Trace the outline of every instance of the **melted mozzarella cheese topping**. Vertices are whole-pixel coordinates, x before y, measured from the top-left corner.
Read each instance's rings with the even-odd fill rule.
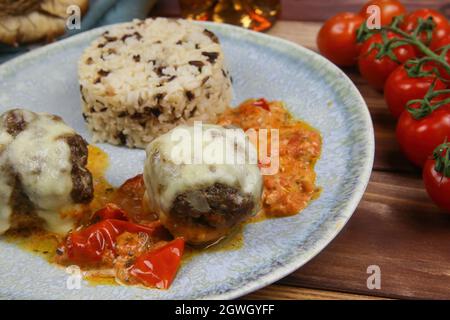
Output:
[[[5,160],[7,156],[5,151],[9,143],[13,140],[12,136],[5,132],[0,132],[0,234],[1,234],[8,230],[10,226],[9,218],[12,212],[11,208],[9,205],[9,200],[13,190],[12,187],[13,181],[11,175],[7,171],[6,160]]]
[[[33,117],[29,116],[31,112],[23,110],[24,120],[31,120],[21,132],[14,138],[5,131],[1,132],[0,148],[4,148],[0,158],[0,234],[9,228],[9,218],[11,214],[10,198],[14,183],[8,177],[15,175],[20,179],[22,189],[36,208],[36,213],[47,222],[47,227],[51,232],[68,232],[74,223],[68,218],[63,219],[57,211],[72,202],[70,194],[73,188],[71,175],[72,165],[70,148],[64,137],[75,134],[75,131],[59,119],[47,114],[37,114]]]
[[[49,117],[41,116],[34,121],[28,124],[26,130],[22,131],[9,146],[7,152],[9,157],[9,161],[13,169],[19,176],[25,192],[33,203],[40,209],[53,210],[57,209],[66,204],[71,202],[70,193],[72,189],[71,169],[72,169],[70,149],[67,143],[63,137],[66,135],[71,135],[75,134],[73,129],[72,129],[60,121],[55,121]]]
[[[146,149],[147,155],[144,171],[144,178],[147,189],[147,193],[154,210],[161,213],[169,211],[175,198],[178,194],[218,183],[235,187],[247,194],[251,194],[254,198],[254,203],[259,204],[262,190],[262,178],[257,163],[257,153],[256,149],[242,130],[237,128],[229,129],[214,125],[207,125],[197,126],[180,126],[161,136],[150,143]]]

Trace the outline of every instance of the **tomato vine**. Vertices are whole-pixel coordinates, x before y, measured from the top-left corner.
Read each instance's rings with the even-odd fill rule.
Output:
[[[391,24],[377,29],[369,29],[366,23],[363,23],[357,31],[357,42],[359,43],[363,42],[369,38],[374,34],[382,32],[384,40],[383,44],[378,43],[374,44],[374,49],[378,49],[377,59],[387,56],[395,61],[395,56],[392,51],[394,49],[400,46],[409,44],[414,46],[421,51],[424,55],[423,57],[412,60],[410,64],[415,65],[416,70],[420,70],[424,63],[433,62],[441,66],[450,74],[450,64],[445,60],[446,55],[450,49],[450,45],[440,48],[441,54],[434,53],[418,36],[424,32],[426,33],[426,42],[430,43],[435,24],[432,18],[425,19],[419,19],[417,26],[412,33],[406,32],[399,27],[404,18],[402,15],[394,18]],[[400,36],[389,39],[387,37],[387,32],[392,32]],[[435,73],[438,73],[437,68]]]
[[[414,119],[419,120],[431,114],[435,110],[442,106],[450,103],[450,98],[446,98],[441,100],[437,100],[437,97],[450,94],[450,89],[435,90],[436,81],[434,81],[426,94],[423,99],[417,99],[409,101],[406,106],[408,111],[410,112]]]
[[[444,143],[440,145],[434,150],[433,154],[433,158],[435,161],[435,171],[441,173],[443,177],[445,177],[450,178],[450,142],[444,142]]]

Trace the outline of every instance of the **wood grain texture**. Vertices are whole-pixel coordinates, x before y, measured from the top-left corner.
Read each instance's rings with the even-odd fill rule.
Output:
[[[281,285],[276,284],[263,288],[242,298],[246,300],[265,300],[269,299],[276,300],[367,300],[382,299],[374,296],[352,294],[341,292],[311,289],[305,288]]]
[[[376,159],[370,183],[363,199],[354,215],[342,232],[325,250],[309,263],[288,277],[279,282],[284,285],[294,285],[304,287],[343,291],[362,294],[396,298],[450,298],[450,256],[447,245],[450,241],[450,216],[445,214],[430,202],[423,187],[420,172],[409,164],[399,150],[395,138],[395,122],[389,114],[381,93],[369,87],[355,69],[349,69],[345,71],[359,88],[367,103],[374,123],[376,138]],[[280,21],[269,33],[298,43],[316,51],[315,38],[321,23],[288,22]],[[367,290],[367,269],[368,265],[377,265],[381,267],[382,279],[381,290]]]
[[[281,281],[284,284],[325,289],[396,298],[407,298],[446,299],[450,298],[450,256],[448,252],[448,244],[450,240],[450,217],[439,210],[429,201],[420,181],[416,175],[405,175],[377,172],[375,171],[363,200],[352,218],[336,239],[319,255],[302,268]],[[378,265],[381,269],[381,290],[368,290],[366,284],[368,274],[366,273],[368,265]]]
[[[322,21],[327,19],[338,12],[346,11],[357,12],[367,0],[321,0],[317,1],[311,0],[281,0],[282,8],[280,19],[285,20],[310,21]],[[402,0],[408,10],[413,10],[426,7],[438,9],[450,16],[450,0]],[[153,16],[165,16],[176,17],[180,15],[178,0],[160,0],[152,13]]]

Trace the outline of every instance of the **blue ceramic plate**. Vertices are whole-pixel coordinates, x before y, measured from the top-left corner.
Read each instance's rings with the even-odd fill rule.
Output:
[[[212,252],[197,255],[181,268],[171,288],[167,291],[129,287],[102,285],[93,286],[83,281],[80,289],[70,290],[66,286],[68,275],[64,269],[50,265],[41,258],[0,239],[0,298],[59,299],[162,299],[235,298],[270,284],[299,268],[320,252],[338,233],[352,215],[362,196],[370,177],[374,154],[374,139],[372,123],[367,107],[359,92],[345,74],[327,60],[311,51],[288,41],[226,25],[207,24],[208,28],[217,33],[224,48],[230,71],[234,79],[234,105],[250,97],[284,100],[294,115],[308,122],[323,134],[323,154],[317,165],[318,185],[324,188],[319,199],[314,201],[300,215],[245,225],[244,245],[237,250]],[[84,48],[106,29],[101,28],[43,47],[0,66],[0,112],[15,107],[22,107],[37,111],[58,114],[89,141],[90,137],[81,116],[79,91],[77,79],[77,61]],[[141,151],[100,144],[101,148],[109,154],[111,164],[106,177],[116,185],[142,171],[145,154]]]

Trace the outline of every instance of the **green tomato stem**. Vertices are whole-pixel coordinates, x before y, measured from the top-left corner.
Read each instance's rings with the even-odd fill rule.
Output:
[[[446,141],[442,144],[437,147],[433,152],[433,158],[435,161],[435,171],[441,173],[443,177],[450,178],[450,143]]]

